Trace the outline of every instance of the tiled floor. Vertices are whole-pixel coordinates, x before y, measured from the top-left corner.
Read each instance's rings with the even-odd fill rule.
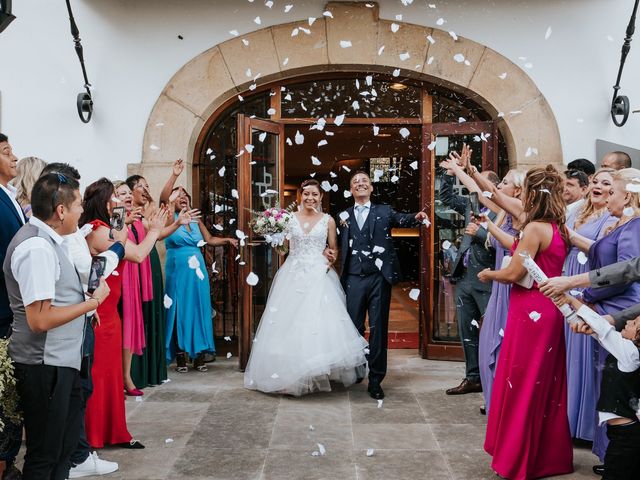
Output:
[[[367,395],[365,383],[346,389],[337,387],[335,391],[298,398],[266,395],[244,389],[235,358],[217,360],[206,373],[171,374],[171,381],[163,386],[147,389],[142,403],[127,399],[129,429],[148,447],[144,450],[133,451],[106,449],[100,453],[101,457],[120,462],[120,471],[104,478],[135,479],[287,479],[430,480],[454,479],[467,480],[499,478],[490,470],[490,457],[482,451],[486,419],[477,413],[482,401],[480,394],[446,397],[442,389],[457,384],[463,373],[462,363],[421,360],[415,350],[392,350],[390,354],[390,369],[384,385],[387,396],[381,408]],[[576,472],[561,479],[595,479],[590,470],[596,459],[586,449],[575,449]],[[321,443],[326,451],[325,456],[313,456],[320,448]],[[373,449],[373,456],[367,456],[368,449]]]

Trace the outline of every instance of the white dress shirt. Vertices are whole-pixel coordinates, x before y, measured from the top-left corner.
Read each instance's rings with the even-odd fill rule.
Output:
[[[16,199],[16,192],[17,192],[16,188],[9,184],[6,186],[0,184],[0,188],[5,192],[12,202],[17,212],[20,219],[24,220],[25,216],[23,211]]]
[[[27,306],[37,301],[55,299],[55,283],[60,277],[60,269],[58,257],[52,245],[45,238],[37,237],[32,237],[17,245],[11,257],[11,271],[19,286],[23,304]],[[44,222],[37,218],[32,216],[29,223],[48,233],[56,244],[63,245],[63,238]]]
[[[572,213],[576,211],[581,208],[585,201],[585,200],[586,199],[582,198],[566,206],[566,213],[567,217]]]
[[[581,318],[591,327],[599,342],[604,348],[616,358],[618,369],[624,373],[632,372],[640,368],[640,353],[637,346],[630,340],[623,338],[621,333],[615,330],[614,326],[610,324],[607,320],[585,305],[583,305],[576,313]],[[603,424],[612,419],[623,418],[611,412],[603,412],[599,411],[599,424]]]
[[[365,207],[361,214],[363,221],[363,225],[366,221],[371,207],[371,201],[367,201],[366,203],[361,206]],[[354,215],[357,220],[358,216],[358,208],[361,204],[355,203],[354,208]]]

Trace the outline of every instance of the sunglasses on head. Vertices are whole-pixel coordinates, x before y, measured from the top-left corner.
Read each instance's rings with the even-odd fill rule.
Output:
[[[67,184],[68,182],[67,178],[62,174],[58,172],[53,172],[49,175],[55,175],[58,181],[58,184],[54,193],[53,192],[52,201],[52,211],[55,211],[57,206],[57,202],[56,204],[59,189],[62,184]]]

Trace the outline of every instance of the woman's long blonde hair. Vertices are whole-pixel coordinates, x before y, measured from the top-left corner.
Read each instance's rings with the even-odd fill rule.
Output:
[[[591,195],[589,194],[586,199],[584,205],[576,219],[574,223],[573,228],[575,230],[585,223],[593,215],[598,212],[593,204],[591,200]],[[616,170],[611,168],[604,167],[597,170],[592,177],[593,178],[597,177],[600,173],[610,173],[612,177]],[[606,204],[600,211],[598,217],[603,214],[606,210]]]
[[[12,181],[16,189],[16,200],[23,208],[30,204],[31,191],[34,185],[39,178],[43,169],[47,165],[45,161],[37,157],[25,157],[18,161],[16,169],[17,169],[17,177]]]
[[[633,215],[622,215],[619,219],[608,231],[611,231],[624,224],[636,217],[640,216],[640,193],[634,192],[626,188],[631,184],[637,185],[640,189],[640,170],[633,168],[625,168],[613,173],[612,176],[614,182],[621,182],[625,187],[625,191],[631,195],[631,199],[628,206],[633,209]]]
[[[522,195],[524,182],[525,177],[527,172],[523,170],[515,169],[510,169],[505,176],[505,177],[511,173],[513,178],[513,183],[515,187],[520,188],[521,191],[520,196]],[[501,210],[498,214],[494,223],[499,229],[501,227],[507,215],[506,210]],[[491,245],[490,240],[492,236],[491,233],[487,233],[487,239],[485,245],[488,249]],[[512,221],[517,223],[517,219],[513,218]]]

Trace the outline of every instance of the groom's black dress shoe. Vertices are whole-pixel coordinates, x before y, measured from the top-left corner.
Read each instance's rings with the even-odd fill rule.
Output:
[[[601,476],[605,475],[604,474],[604,465],[596,465],[592,467],[593,472],[598,475]]]
[[[448,395],[458,395],[470,393],[482,392],[482,387],[480,382],[471,382],[465,378],[459,386],[448,389],[445,393]]]
[[[383,399],[385,395],[383,390],[380,385],[373,384],[369,384],[367,389],[369,394],[371,398],[378,400]]]

